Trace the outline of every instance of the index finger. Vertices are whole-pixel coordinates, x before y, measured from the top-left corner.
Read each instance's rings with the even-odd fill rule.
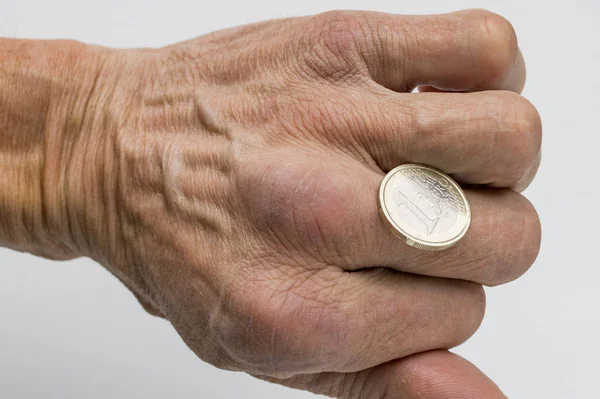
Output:
[[[337,11],[323,14],[317,17],[322,32],[319,36],[320,44],[339,59],[356,64],[354,70],[362,66],[377,83],[396,91],[411,91],[414,87],[426,85],[444,90],[457,91],[470,91],[491,89],[521,91],[525,78],[525,65],[519,49],[515,31],[510,22],[500,15],[484,10],[467,10],[447,14],[412,16],[356,11]]]

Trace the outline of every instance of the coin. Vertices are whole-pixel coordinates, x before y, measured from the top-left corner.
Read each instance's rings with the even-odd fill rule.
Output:
[[[405,239],[408,244],[416,248],[430,250],[441,250],[449,248],[458,242],[466,233],[470,224],[471,214],[469,203],[462,189],[451,177],[432,167],[418,164],[405,164],[395,168],[388,173],[383,180],[380,187],[379,197],[380,213],[385,222],[391,227],[393,232]]]

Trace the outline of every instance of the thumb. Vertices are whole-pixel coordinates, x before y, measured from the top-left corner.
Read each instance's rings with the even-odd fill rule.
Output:
[[[493,382],[471,363],[459,356],[444,350],[437,350],[411,356],[356,373],[327,373],[297,376],[284,380],[268,378],[264,379],[294,388],[308,390],[315,393],[343,399],[501,399],[507,398]]]

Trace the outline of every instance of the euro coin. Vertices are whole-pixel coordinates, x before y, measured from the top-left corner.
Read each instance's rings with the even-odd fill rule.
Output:
[[[471,218],[470,206],[463,190],[453,179],[444,173],[432,167],[418,164],[404,164],[393,169],[385,177],[380,185],[379,199],[380,213],[385,223],[389,225],[393,232],[403,238],[407,244],[419,249],[432,250],[442,250],[451,247],[464,237],[469,227]]]

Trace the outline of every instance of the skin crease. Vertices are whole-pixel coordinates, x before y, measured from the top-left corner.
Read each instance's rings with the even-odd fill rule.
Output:
[[[538,254],[541,233],[538,217],[530,203],[518,193],[530,183],[540,163],[541,123],[536,109],[519,94],[525,82],[525,67],[512,26],[504,18],[480,9],[443,15],[411,16],[345,11],[260,23],[222,31],[164,48],[116,50],[70,42],[2,41],[7,56],[0,66],[0,105],[3,109],[0,160],[0,245],[54,259],[90,256],[117,276],[134,294],[147,311],[170,321],[188,346],[203,360],[223,369],[244,371],[269,381],[340,398],[472,399],[505,397],[494,383],[467,361],[446,351],[468,339],[480,326],[486,305],[482,285],[506,284],[526,272]],[[469,232],[457,246],[437,254],[409,248],[386,228],[377,214],[377,191],[385,172],[404,162],[426,163],[444,170],[466,186],[474,217]]]

